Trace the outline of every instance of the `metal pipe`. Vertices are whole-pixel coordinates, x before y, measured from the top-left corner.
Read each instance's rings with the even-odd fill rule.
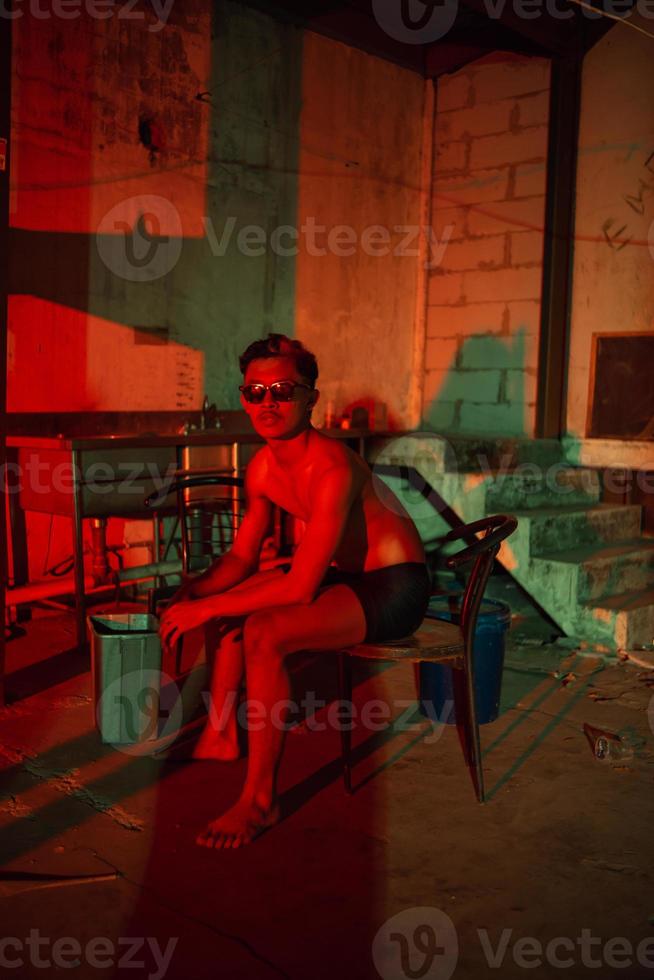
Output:
[[[84,584],[85,594],[91,594],[109,589],[115,588],[116,583],[137,582],[151,579],[158,575],[163,576],[182,573],[182,561],[178,559],[173,561],[163,562],[156,562],[144,565],[134,566],[115,573],[112,581],[96,587],[92,576],[85,577]],[[14,606],[55,596],[75,593],[76,587],[76,578],[72,576],[55,578],[16,587],[7,591],[7,605]]]
[[[92,565],[93,579],[95,584],[99,585],[110,580],[112,574],[112,570],[109,564],[107,554],[107,542],[106,538],[107,526],[107,518],[93,518],[91,521],[91,537]]]
[[[83,549],[83,510],[82,489],[80,480],[81,472],[81,456],[79,450],[73,448],[72,455],[73,481],[73,539],[75,594],[76,626],[77,647],[83,652],[86,648],[85,584]]]
[[[7,606],[14,606],[55,596],[75,593],[76,585],[76,579],[72,576],[55,578],[42,581],[28,583],[7,590]],[[93,578],[89,576],[84,581],[85,591],[92,591],[94,585]]]
[[[182,562],[179,558],[172,561],[162,562],[154,562],[147,564],[124,569],[115,574],[114,581],[122,582],[131,582],[175,574],[180,574],[182,570]]]
[[[232,495],[232,540],[234,539],[239,527],[240,508],[239,487],[233,484]],[[234,478],[240,479],[240,447],[239,443],[235,441],[232,445],[231,456],[232,473]]]

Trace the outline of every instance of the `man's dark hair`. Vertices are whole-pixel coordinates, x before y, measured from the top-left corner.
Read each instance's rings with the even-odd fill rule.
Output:
[[[245,375],[248,365],[255,359],[271,358],[283,356],[293,358],[298,372],[314,387],[318,377],[318,367],[315,355],[305,348],[301,342],[290,338],[285,335],[276,333],[269,333],[267,338],[253,342],[239,358],[241,373]]]

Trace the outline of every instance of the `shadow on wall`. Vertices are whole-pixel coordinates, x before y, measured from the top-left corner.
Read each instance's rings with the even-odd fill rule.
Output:
[[[120,45],[125,58],[147,41],[157,46],[157,58],[135,60],[118,86],[110,31],[96,35],[90,16],[82,17],[57,58],[57,22],[21,18],[16,77],[39,81],[36,91],[21,79],[23,98],[16,100],[18,153],[14,157],[13,187],[19,207],[11,219],[10,292],[21,297],[11,324],[17,341],[13,360],[18,388],[33,378],[32,350],[41,355],[45,391],[52,384],[53,363],[63,361],[68,389],[61,393],[67,410],[126,410],[110,370],[98,381],[87,368],[95,359],[92,343],[109,346],[121,369],[152,337],[151,353],[173,373],[174,384],[156,384],[155,400],[137,407],[152,410],[199,408],[203,389],[224,409],[239,408],[239,355],[249,342],[276,328],[293,333],[295,297],[295,258],[267,246],[276,228],[296,226],[298,138],[302,75],[302,31],[234,2],[216,3],[213,29],[171,27],[155,35],[142,26]],[[153,131],[146,146],[141,118],[126,108],[119,92],[148,82],[147,109],[168,130],[169,150],[152,158]],[[66,154],[25,107],[40,104],[42,117],[67,135]],[[70,75],[91,79],[92,91],[72,94],[59,83],[63,63]],[[190,372],[179,350],[204,353],[204,385]],[[35,299],[49,308],[45,339]],[[208,5],[201,0],[188,1],[201,19]],[[73,136],[69,119],[74,118],[87,142]],[[94,45],[98,45],[111,68],[101,68]],[[177,75],[171,83],[169,64],[174,49]],[[116,335],[125,343],[124,356],[111,344]],[[100,338],[93,324],[106,324],[107,338]],[[109,139],[107,118],[120,135]],[[23,132],[36,133],[34,148]]]
[[[454,357],[448,367],[427,370],[425,378],[425,392],[423,424],[440,431],[496,435],[531,435],[535,396],[536,368],[526,365],[527,331],[523,326],[512,336],[505,339],[489,335],[473,336],[459,343]],[[442,347],[449,347],[449,340]]]

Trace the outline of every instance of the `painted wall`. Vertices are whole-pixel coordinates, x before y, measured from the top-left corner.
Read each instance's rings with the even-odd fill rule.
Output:
[[[239,231],[250,224],[269,235],[279,224],[294,223],[297,198],[297,144],[301,75],[301,34],[236,3],[211,4],[208,0],[194,0],[175,6],[163,31],[148,20],[37,19],[27,14],[15,22],[12,186],[12,252],[8,383],[10,411],[181,410],[199,408],[205,391],[222,407],[237,408],[240,376],[236,356],[250,340],[277,326],[293,331],[294,260],[240,246]],[[33,578],[71,551],[69,520],[34,514],[28,518],[28,545]],[[131,545],[127,564],[148,558],[136,545],[151,538],[149,526],[139,529],[116,520],[110,523],[109,543]]]
[[[424,85],[418,76],[340,44],[294,28],[233,1],[191,0],[174,6],[165,29],[153,31],[151,20],[37,20],[27,14],[16,21],[10,330],[9,411],[183,410],[199,407],[205,391],[222,408],[238,408],[238,355],[248,343],[274,329],[298,335],[319,354],[325,394],[316,422],[330,397],[339,409],[358,399],[385,401],[392,425],[407,426],[420,377],[413,369],[416,316],[422,302],[417,271]],[[30,519],[30,547],[34,574],[69,554],[70,542],[65,520]],[[317,254],[302,229],[313,223],[326,229]],[[357,239],[352,255],[338,226]]]
[[[433,191],[433,225],[443,256],[431,275],[428,304],[423,415],[426,423],[441,431],[530,436],[534,434],[542,266],[549,89],[549,66],[546,60],[497,53],[438,81],[435,169]]]
[[[151,32],[147,21],[36,20],[28,16],[17,20],[12,290],[8,408],[13,411],[157,410],[198,408],[205,390],[223,408],[238,408],[238,355],[249,342],[273,329],[300,335],[320,356],[326,396],[340,408],[356,399],[385,401],[395,425],[409,424],[411,388],[420,382],[412,368],[416,309],[424,82],[417,75],[338,43],[304,32],[234,2],[218,2],[211,21],[208,0],[191,0],[162,31]]]
[[[315,34],[306,33],[300,142],[299,226],[302,230],[297,264],[296,333],[317,354],[320,366],[322,398],[314,415],[319,422],[330,399],[338,415],[352,402],[367,399],[387,404],[389,424],[400,428],[410,423],[412,389],[421,382],[413,370],[417,304],[425,301],[418,291],[423,108],[426,83],[414,73]]]
[[[208,124],[205,107],[195,100],[196,93],[207,86],[210,19],[197,0],[162,31],[151,31],[152,19],[124,22],[115,17],[98,22],[85,15],[75,20],[37,19],[28,14],[15,21],[12,186],[12,246],[8,404],[10,411],[196,408],[202,397],[204,359],[199,351],[152,343],[140,328],[158,327],[165,337],[169,324],[165,277],[159,275],[185,237],[201,236],[205,197]],[[156,150],[144,146],[145,125],[156,140]],[[146,235],[132,239],[132,230],[140,218]]]
[[[27,16],[17,21],[14,183],[14,258],[11,284],[18,297],[11,306],[10,410],[168,410],[200,407],[205,390],[222,408],[238,407],[238,354],[250,340],[276,326],[293,331],[294,260],[240,241],[246,225],[267,239],[278,225],[294,224],[297,195],[297,140],[301,76],[301,33],[236,3],[217,3],[213,23],[209,0],[194,0],[175,7],[170,23],[155,33],[148,21],[35,20]],[[133,384],[125,365],[134,367]]]
[[[584,59],[583,92],[578,173],[574,273],[567,408],[567,428],[573,438],[586,435],[593,333],[653,331],[654,325],[654,236],[651,229],[654,216],[654,63],[651,39],[618,24]],[[628,20],[651,31],[651,23],[633,14]],[[592,458],[586,453],[583,460],[593,463]]]

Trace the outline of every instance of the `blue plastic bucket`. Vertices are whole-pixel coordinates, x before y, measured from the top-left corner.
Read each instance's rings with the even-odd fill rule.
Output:
[[[498,718],[505,650],[505,637],[511,621],[511,608],[503,602],[483,599],[478,617],[474,640],[473,655],[475,682],[475,698],[478,722],[483,725]],[[463,673],[446,665],[425,663],[419,665],[421,712],[446,724],[456,725],[455,703],[464,696]],[[454,622],[458,621],[462,597],[462,593],[431,597],[427,617]]]

